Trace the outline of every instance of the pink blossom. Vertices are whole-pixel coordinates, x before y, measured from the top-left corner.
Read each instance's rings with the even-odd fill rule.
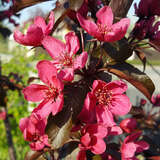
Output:
[[[105,6],[99,10],[96,14],[98,21],[97,19],[97,24],[90,20],[85,19],[81,14],[77,13],[77,17],[81,26],[92,36],[96,38],[100,41],[111,42],[117,41],[123,38],[126,33],[130,23],[130,21],[128,18],[124,18],[122,19],[118,22],[114,24],[113,23],[113,15],[111,7],[107,6]]]
[[[46,36],[43,40],[42,43],[44,47],[48,52],[51,57],[53,58],[54,62],[53,62],[55,66],[59,69],[60,73],[59,74],[60,78],[67,81],[72,81],[74,77],[74,70],[83,68],[85,65],[88,57],[87,52],[83,52],[78,56],[75,57],[75,55],[79,49],[79,47],[80,47],[78,38],[75,34],[74,32],[69,32],[69,33],[65,35],[66,44],[61,41],[50,36]]]
[[[156,94],[158,95],[152,96],[151,100],[153,105],[156,106],[160,106],[160,94]]]
[[[52,115],[54,115],[58,113],[62,109],[63,105],[63,92],[62,94],[63,87],[63,83],[58,79],[57,75],[57,71],[56,69],[50,61],[44,60],[42,61],[40,61],[37,65],[38,73],[41,81],[47,85],[33,84],[32,84],[24,89],[23,88],[23,93],[26,100],[34,102],[42,101],[41,102],[36,109],[35,107],[34,112],[40,115],[43,119],[44,118],[50,114],[52,111]]]
[[[142,152],[143,150],[147,150],[149,148],[149,144],[146,142],[142,140],[138,140],[140,141],[136,140],[141,136],[142,133],[140,132],[136,132],[138,133],[134,133],[130,135],[125,138],[123,143],[121,147],[122,160],[134,160],[136,159],[135,154],[136,153]]]
[[[79,145],[80,151],[77,158],[79,160],[85,160],[86,156],[85,158],[85,151],[87,150],[91,150],[92,153],[97,154],[102,154],[106,149],[106,145],[103,139],[103,138],[107,136],[107,128],[102,125],[98,124],[88,124],[81,130],[81,134],[82,136],[80,140],[81,143]]]
[[[48,137],[45,133],[45,129],[47,122],[46,117],[45,119],[41,119],[41,118],[38,114],[32,113],[30,117],[26,118],[22,118],[20,121],[20,122],[19,126],[22,133],[23,133],[24,137],[25,140],[31,142],[30,145],[31,149],[34,150],[40,150],[44,148],[46,146],[50,146],[48,142]]]
[[[124,94],[123,94],[127,89],[127,85],[122,81],[115,81],[108,83],[105,82],[100,80],[94,80],[92,88],[93,88],[91,92],[88,93],[86,98],[84,104],[83,108],[78,118],[83,122],[88,123],[93,123],[97,120],[98,123],[102,123],[108,126],[108,127],[112,127],[116,125],[114,121],[113,115],[118,115],[122,116],[126,114],[130,111],[131,107],[131,102],[130,102],[128,97]]]
[[[144,99],[142,98],[141,98],[140,105],[143,106],[148,102]]]
[[[126,133],[130,133],[134,131],[137,126],[137,124],[136,119],[132,118],[127,118],[123,120],[122,120],[120,124],[120,126]]]
[[[45,36],[50,34],[54,24],[54,14],[55,13],[51,12],[49,18],[49,22],[47,25],[44,18],[43,20],[43,18],[39,16],[34,19],[34,24],[30,25],[30,26],[27,31],[26,35],[22,34],[19,30],[15,30],[14,33],[14,37],[15,41],[23,45],[30,46],[40,46],[41,44],[41,42]]]
[[[5,120],[6,118],[6,112],[5,111],[1,111],[0,114],[0,120]]]

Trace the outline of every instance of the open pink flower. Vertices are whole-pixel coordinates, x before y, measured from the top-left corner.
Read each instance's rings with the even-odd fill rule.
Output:
[[[60,73],[59,74],[60,78],[67,81],[72,81],[74,77],[74,70],[83,68],[85,65],[88,57],[87,52],[83,52],[78,56],[75,57],[75,55],[79,49],[79,47],[80,47],[78,38],[75,34],[74,32],[69,32],[69,33],[65,35],[66,44],[61,41],[50,36],[46,36],[43,40],[42,43],[44,47],[48,52],[51,57],[53,58],[54,62],[53,62],[55,66],[59,69]]]
[[[84,159],[85,160],[85,151],[90,150],[91,150],[92,153],[97,154],[102,154],[106,149],[106,145],[103,139],[103,138],[107,136],[107,128],[102,125],[98,124],[87,124],[82,130],[81,132],[82,136],[80,140],[82,142],[79,145],[80,151],[78,155],[77,159],[80,160]]]
[[[136,119],[132,118],[127,118],[123,120],[122,120],[120,124],[120,127],[127,133],[131,133],[136,129],[137,125]]]
[[[88,93],[82,110],[78,118],[86,123],[94,123],[94,122],[97,118],[97,122],[100,123],[102,123],[108,126],[108,127],[112,127],[116,125],[114,121],[113,115],[118,115],[122,116],[126,114],[130,111],[131,107],[131,102],[130,102],[128,97],[124,94],[123,94],[127,89],[127,85],[122,81],[115,81],[108,83],[105,82],[100,80],[96,80],[93,82],[92,91]]]
[[[30,145],[31,149],[34,150],[40,150],[44,148],[46,146],[50,146],[48,142],[48,137],[45,133],[45,129],[47,122],[46,118],[44,119],[40,119],[42,118],[38,115],[34,113],[32,113],[30,117],[24,118],[21,119],[20,122],[19,126],[22,133],[23,133],[24,137],[25,140],[31,142]]]
[[[62,109],[63,105],[63,92],[62,94],[63,87],[63,83],[58,79],[57,74],[57,70],[50,61],[44,60],[42,61],[40,61],[37,65],[38,73],[41,81],[47,85],[33,84],[32,84],[24,89],[23,88],[23,93],[26,100],[34,102],[38,102],[41,101],[41,102],[37,108],[35,108],[33,112],[37,113],[38,114],[43,118],[47,116],[52,112],[52,115],[54,115],[58,113]]]
[[[49,22],[47,25],[44,18],[43,20],[43,18],[39,16],[34,19],[34,24],[30,25],[27,31],[26,35],[22,34],[19,30],[15,30],[14,35],[14,37],[15,41],[23,45],[30,46],[40,46],[41,44],[41,42],[45,36],[50,34],[54,24],[54,14],[55,13],[51,12],[49,18]]]
[[[136,132],[138,133],[134,133],[130,135],[125,138],[121,148],[122,160],[136,160],[135,153],[138,153],[144,151],[142,150],[147,150],[149,148],[149,144],[146,142],[142,140],[137,141],[137,140],[141,135],[143,133],[139,132]]]
[[[81,26],[92,36],[96,38],[100,41],[111,42],[117,41],[123,38],[124,36],[125,35],[130,23],[130,21],[128,18],[124,18],[118,22],[114,24],[113,23],[113,15],[111,7],[107,6],[105,6],[99,10],[96,14],[98,21],[97,19],[97,24],[90,20],[88,20],[81,16],[81,14],[77,13],[77,17]]]

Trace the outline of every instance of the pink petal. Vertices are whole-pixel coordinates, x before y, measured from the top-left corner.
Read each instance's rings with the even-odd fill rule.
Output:
[[[92,21],[91,20],[87,20],[78,13],[77,14],[77,18],[79,22],[83,29],[87,31],[90,35],[95,37],[98,38],[96,37],[101,37],[101,35],[102,34],[98,33],[98,28],[96,24]]]
[[[74,69],[72,68],[65,68],[61,70],[58,75],[59,79],[61,79],[65,81],[72,81],[74,78]]]
[[[71,57],[74,53],[75,55],[79,49],[80,46],[78,38],[75,34],[74,32],[69,32],[69,33],[65,35],[66,45],[66,50],[70,55]]]
[[[36,102],[38,102],[42,100],[43,99],[44,99],[46,91],[48,90],[48,87],[43,85],[35,84],[31,84],[31,85],[23,89],[24,98],[29,101]]]
[[[112,97],[112,101],[110,105],[109,104],[109,109],[113,114],[122,116],[128,113],[130,110],[132,106],[132,105],[129,99],[126,95],[115,95]]]
[[[49,36],[45,36],[43,40],[42,39],[42,44],[49,54],[53,59],[59,59],[59,56],[62,56],[59,54],[63,54],[63,53],[65,50],[65,44],[63,42],[59,40],[54,38],[54,37]]]
[[[133,142],[129,142],[131,143],[123,144],[121,150],[123,159],[124,158],[132,158],[135,154],[136,150],[136,146]]]
[[[54,104],[53,100],[45,100],[41,102],[32,112],[37,114],[40,115],[41,118],[43,119],[49,116],[50,112],[51,113],[54,106]]]
[[[109,127],[109,131],[108,135],[119,135],[123,133],[122,129],[118,126],[111,126],[113,127]]]
[[[82,52],[80,55],[75,58],[74,63],[74,69],[80,69],[84,67],[87,61],[88,57],[88,56],[87,52]]]
[[[111,127],[115,125],[115,124],[112,113],[106,108],[105,107],[105,106],[98,105],[97,107],[96,105],[96,115],[98,123],[101,123],[109,127]]]
[[[127,87],[128,89],[127,84],[120,80],[117,80],[113,81],[107,84],[107,89],[111,91],[113,95],[114,94],[120,94],[124,93],[127,89]]]
[[[89,133],[87,133],[83,136],[82,136],[80,140],[83,145],[83,146],[88,147],[89,147],[91,140]]]
[[[106,148],[106,145],[104,141],[102,140],[104,139],[100,139],[96,137],[95,137],[93,138],[92,139],[92,146],[91,151],[95,154],[103,154],[101,153],[105,152]]]
[[[22,34],[20,31],[16,30],[14,32],[14,37],[15,41],[23,45],[30,46],[40,46],[41,44],[41,42],[43,38],[43,34],[42,29],[37,26],[33,24],[34,25],[32,25],[29,27],[26,35]]]
[[[108,27],[110,27],[112,25],[113,21],[113,15],[111,7],[107,6],[105,6],[99,10],[96,14],[96,16],[98,19],[97,23],[98,21],[98,23],[106,25]]]
[[[24,118],[20,119],[19,126],[20,129],[22,133],[23,133],[25,129],[26,129],[28,125],[29,119],[27,116],[26,118]]]
[[[140,130],[139,132],[133,133],[125,138],[124,143],[126,143],[131,142],[136,140],[141,136],[142,132]]]
[[[99,138],[102,138],[106,137],[107,133],[107,127],[103,126],[105,125],[97,124],[91,124],[93,125],[88,125],[87,129],[87,133],[88,131],[90,134],[95,136]]]
[[[35,151],[42,150],[45,146],[45,144],[44,143],[40,141],[38,141],[30,143],[30,148]]]
[[[50,86],[51,83],[52,85],[52,81],[53,77],[57,76],[57,70],[51,62],[46,60],[41,60],[43,61],[39,61],[37,65],[38,74],[40,78],[40,80],[49,86]]]
[[[45,31],[45,35],[49,35],[51,32],[54,25],[55,20],[54,17],[54,12],[52,11],[51,10],[49,18],[49,22],[47,26]]]
[[[52,83],[51,81],[52,86],[53,86],[59,90],[57,91],[62,91],[64,87],[64,84],[61,82],[63,81],[61,81],[56,77],[52,77]]]
[[[55,115],[62,110],[63,104],[63,94],[60,94],[56,99],[56,100],[52,105],[52,115],[54,116]]]
[[[109,33],[105,35],[105,40],[109,42],[112,42],[117,41],[123,38],[125,35],[130,24],[130,20],[128,18],[124,18],[122,19],[118,22],[112,25],[111,30],[112,28],[112,32],[109,32]]]
[[[38,27],[42,29],[44,35],[45,33],[45,31],[47,26],[45,21],[43,17],[37,16],[34,20],[34,24],[38,26]]]
[[[142,152],[144,150],[148,150],[149,148],[149,144],[147,142],[140,140],[142,141],[139,141],[135,142],[136,147],[137,149],[136,148],[136,153]]]
[[[95,97],[90,93],[92,92],[89,92],[86,97],[84,102],[84,106],[83,106],[82,110],[78,116],[78,119],[83,122],[88,123],[92,123],[96,121],[95,106],[96,108],[96,101]]]
[[[132,118],[127,118],[123,120],[122,120],[120,124],[120,126],[126,133],[130,133],[134,131],[136,129],[137,123],[136,119]]]
[[[46,135],[44,135],[40,137],[40,141],[43,142],[44,145],[50,147],[50,144],[48,142],[48,135],[44,134]]]
[[[77,160],[87,160],[86,153],[86,151],[84,150],[80,150],[77,156]]]

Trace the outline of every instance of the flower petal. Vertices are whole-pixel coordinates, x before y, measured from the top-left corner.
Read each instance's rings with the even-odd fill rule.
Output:
[[[95,115],[96,100],[94,96],[89,92],[86,97],[84,102],[84,106],[83,106],[82,110],[78,116],[78,119],[83,122],[88,123],[92,123],[96,121],[96,115],[95,117],[96,113]]]
[[[45,93],[48,89],[48,87],[43,85],[36,84],[32,84],[28,86],[29,87],[24,88],[22,92],[23,92],[24,96],[25,99],[29,101],[35,102],[39,102],[40,101],[45,97]]]
[[[122,157],[125,158],[131,158],[135,155],[136,149],[136,145],[132,142],[125,144],[122,145],[121,153],[122,151]]]
[[[65,50],[65,44],[61,41],[53,37],[49,36],[45,36],[43,40],[42,39],[42,44],[49,54],[53,59],[59,59],[60,54],[64,54],[63,53]]]
[[[49,17],[49,22],[47,26],[45,31],[45,35],[49,35],[51,32],[55,22],[54,13],[55,12],[51,11]]]
[[[128,89],[127,84],[120,80],[116,80],[114,81],[113,81],[107,84],[107,89],[110,90],[111,90],[112,94],[121,94],[125,92],[126,92],[127,89],[127,87]]]
[[[98,19],[97,23],[98,21],[98,23],[106,25],[107,27],[111,27],[111,26],[113,22],[113,13],[111,7],[107,6],[105,6],[99,10],[96,14],[96,16]]]
[[[109,127],[111,127],[115,125],[116,125],[114,121],[112,113],[107,109],[109,108],[105,108],[105,106],[98,105],[97,107],[96,105],[96,115],[98,123],[101,123]]]
[[[20,32],[21,31],[15,30],[14,33],[14,37],[15,41],[23,45],[30,46],[40,46],[41,44],[41,42],[43,38],[43,34],[42,29],[37,26],[33,24],[28,28],[27,34],[25,35]]]
[[[35,16],[34,23],[35,25],[42,29],[43,33],[44,35],[45,33],[45,31],[47,26],[45,21],[43,17],[39,16],[37,16],[36,18]]]
[[[32,112],[33,113],[37,113],[35,114],[41,115],[39,116],[43,119],[49,116],[50,112],[51,113],[54,106],[54,104],[53,100],[49,99],[51,100],[45,100],[40,103]]]
[[[87,160],[86,153],[86,151],[84,150],[80,150],[77,156],[77,160]]]
[[[74,69],[80,69],[84,67],[87,61],[88,57],[88,56],[87,52],[82,52],[80,55],[75,58],[74,63]]]
[[[69,33],[65,35],[66,45],[66,51],[70,54],[71,58],[73,54],[76,54],[80,47],[79,41],[77,36],[76,36],[74,32],[69,32]]]
[[[62,110],[63,104],[63,94],[60,94],[56,99],[56,100],[52,105],[52,115],[54,116],[55,115]]]
[[[145,150],[149,149],[149,144],[146,142],[142,140],[140,141],[135,142],[136,148],[136,153],[143,152],[141,151]]]
[[[39,61],[37,65],[38,74],[40,78],[40,80],[49,86],[53,83],[52,81],[53,77],[56,77],[57,75],[57,70],[51,62],[46,60],[41,60],[43,61]]]
[[[112,31],[105,35],[104,39],[106,40],[104,41],[112,42],[117,41],[123,38],[125,35],[129,26],[130,22],[131,21],[127,18],[124,18],[122,19],[118,22],[112,25],[111,30],[112,28]]]
[[[61,79],[65,81],[72,81],[74,78],[74,69],[72,68],[65,68],[61,70],[58,75],[59,79]]]
[[[83,29],[87,31],[90,35],[95,37],[98,38],[96,37],[101,37],[101,35],[102,34],[98,33],[98,27],[97,26],[93,21],[89,20],[88,20],[83,17],[78,13],[77,14],[77,18],[79,22]]]
[[[97,138],[98,137],[93,137],[92,140],[92,146],[91,151],[95,154],[102,154],[106,149],[106,145],[103,139]]]
[[[113,114],[122,116],[128,113],[130,110],[132,106],[132,105],[129,99],[126,95],[115,95],[112,97],[112,101],[110,105],[109,104],[109,109]]]

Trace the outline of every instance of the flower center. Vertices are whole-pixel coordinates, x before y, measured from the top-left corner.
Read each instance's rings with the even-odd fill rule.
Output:
[[[98,29],[101,34],[105,35],[112,31],[113,30],[109,27],[105,25],[98,23],[97,26],[98,24]]]
[[[54,102],[57,97],[59,93],[57,88],[53,87],[49,87],[48,91],[46,93],[46,97],[49,99],[53,98],[54,100]]]
[[[65,57],[64,55],[63,64],[65,66],[71,66],[72,64],[72,58],[66,55]]]
[[[105,88],[99,89],[95,92],[95,96],[97,97],[98,103],[99,104],[103,105],[107,105],[111,103],[112,97],[112,92],[108,90],[104,87]]]

